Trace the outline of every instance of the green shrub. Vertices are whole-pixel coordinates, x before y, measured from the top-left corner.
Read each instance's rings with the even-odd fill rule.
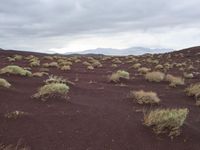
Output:
[[[144,115],[144,124],[147,126],[153,126],[153,130],[154,130],[156,134],[165,133],[169,132],[169,136],[178,136],[180,133],[180,128],[183,124],[189,112],[190,111],[186,108],[182,109],[159,109],[153,110],[148,113]]]
[[[142,90],[138,91],[131,91],[130,93],[130,97],[135,99],[137,102],[137,103],[142,104],[152,104],[159,103],[160,101],[160,100],[156,93],[151,91],[150,92],[146,92]]]
[[[2,78],[0,78],[0,87],[9,88],[11,85],[9,82]]]
[[[11,74],[25,76],[30,76],[33,74],[29,71],[24,69],[24,68],[14,65],[9,65],[11,66],[7,66],[3,68],[0,70],[0,74]]]
[[[46,99],[51,97],[58,96],[63,97],[61,98],[66,98],[67,94],[69,91],[69,86],[65,85],[67,84],[61,83],[49,83],[51,84],[47,84],[43,86],[40,89],[39,87],[38,93],[34,94],[33,97],[36,98],[40,98],[44,101],[46,101]]]

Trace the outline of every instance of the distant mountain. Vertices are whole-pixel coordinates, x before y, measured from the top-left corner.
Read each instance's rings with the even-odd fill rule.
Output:
[[[140,55],[148,53],[154,54],[152,53],[163,53],[171,51],[173,51],[173,49],[161,49],[157,48],[151,49],[153,48],[136,47],[132,47],[130,48],[124,49],[120,49],[104,48],[100,48],[88,50],[78,52],[70,53],[65,53],[68,54],[95,54],[112,55],[120,56],[133,55]]]

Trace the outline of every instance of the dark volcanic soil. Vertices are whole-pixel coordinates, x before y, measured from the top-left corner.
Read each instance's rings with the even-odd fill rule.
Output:
[[[57,99],[44,103],[39,100],[32,99],[31,97],[43,83],[47,76],[41,77],[25,77],[10,75],[0,75],[0,77],[4,78],[9,81],[13,86],[9,89],[0,88],[0,143],[11,144],[15,144],[20,140],[24,143],[30,146],[32,150],[200,150],[200,108],[196,106],[194,98],[185,95],[184,90],[190,83],[198,82],[200,77],[197,73],[194,79],[186,79],[186,85],[173,88],[169,87],[167,83],[155,83],[146,81],[142,75],[139,75],[136,69],[129,69],[133,63],[127,63],[121,64],[116,68],[111,67],[111,60],[101,61],[104,67],[91,70],[87,70],[85,66],[81,63],[73,63],[71,71],[62,71],[56,68],[51,68],[49,74],[57,75],[66,78],[75,83],[75,85],[70,86],[69,97],[68,102]],[[142,110],[159,106],[146,106],[140,105],[128,98],[129,90],[141,90],[139,89],[155,91],[162,101],[159,105],[162,108],[187,108],[191,111],[183,127],[181,135],[172,140],[166,135],[155,135],[150,127],[148,128],[143,125],[143,115]],[[172,59],[175,62],[184,62],[189,60],[195,67],[193,71],[199,72],[200,64],[195,60],[200,60],[200,47],[189,49],[172,53]],[[124,82],[124,86],[107,82],[107,76],[119,69],[127,70],[134,79]],[[39,54],[24,52],[0,51],[0,68],[12,64],[5,58],[14,54],[19,54],[26,56],[32,54],[39,57],[42,61],[43,54]],[[16,110],[23,111],[30,113],[30,115],[19,119],[14,120],[4,119],[3,114]],[[13,62],[12,63],[23,67],[28,67],[28,62],[25,60]],[[175,68],[170,70],[170,73],[176,75],[182,75],[182,72]],[[163,54],[160,63],[167,62],[167,54]],[[144,66],[151,67],[148,63],[140,61]],[[177,57],[178,53],[183,53],[184,57]],[[39,70],[39,67],[34,67],[33,72]],[[87,57],[81,57],[82,63]],[[124,56],[119,59],[123,60]],[[79,81],[75,81],[77,77]]]

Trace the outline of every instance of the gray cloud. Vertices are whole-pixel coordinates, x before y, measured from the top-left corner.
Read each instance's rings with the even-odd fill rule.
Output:
[[[200,15],[199,4],[200,6],[200,1],[196,0],[150,0],[27,0],[1,0],[0,9],[0,46],[7,48],[34,49],[47,49],[64,46],[66,43],[70,42],[74,39],[90,35],[97,37],[102,34],[111,36],[114,33],[139,32],[153,34],[160,32],[166,33],[169,30],[176,28],[183,29],[198,28],[200,21],[199,19]]]

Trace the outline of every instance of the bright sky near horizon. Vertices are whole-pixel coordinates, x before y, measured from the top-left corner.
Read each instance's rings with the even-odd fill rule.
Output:
[[[6,49],[28,50],[42,52],[49,52],[54,51],[59,53],[79,51],[88,49],[92,49],[101,47],[110,48],[115,48],[119,49],[137,46],[153,48],[169,48],[178,49],[200,45],[200,8],[199,10],[200,0],[1,0],[0,9],[0,47]]]

